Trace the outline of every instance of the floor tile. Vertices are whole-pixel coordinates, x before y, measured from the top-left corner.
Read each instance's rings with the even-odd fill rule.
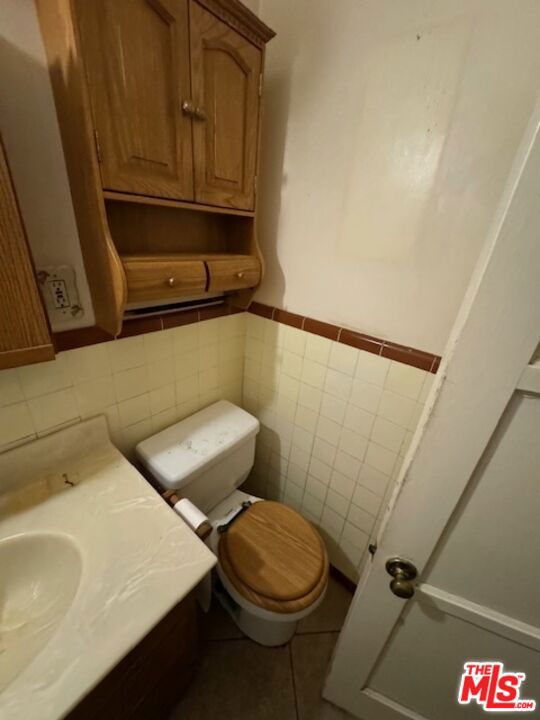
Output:
[[[215,720],[219,718],[243,720],[297,720],[288,647],[268,648],[260,646],[246,639],[211,642],[206,643],[201,650],[201,658],[191,685],[171,716],[169,720]]]
[[[349,714],[322,699],[322,688],[328,671],[332,653],[338,636],[336,632],[325,634],[298,635],[293,638],[291,646],[291,653],[298,713],[298,720],[355,720]]]
[[[331,632],[341,630],[344,621],[351,601],[353,596],[344,586],[332,577],[329,577],[329,584],[325,598],[321,604],[311,615],[300,621],[297,632],[299,634],[315,632]]]

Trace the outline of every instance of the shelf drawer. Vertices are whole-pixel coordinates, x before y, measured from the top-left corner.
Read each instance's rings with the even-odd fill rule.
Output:
[[[231,290],[236,290],[254,287],[259,284],[261,275],[261,267],[259,259],[254,256],[237,256],[229,258],[211,259],[207,260],[207,264],[209,277],[209,291],[213,292]]]
[[[128,303],[140,302],[150,300],[165,300],[204,294],[206,288],[207,276],[204,262],[200,260],[192,260],[169,258],[152,258],[133,256],[123,256],[122,260],[126,275],[128,290]]]

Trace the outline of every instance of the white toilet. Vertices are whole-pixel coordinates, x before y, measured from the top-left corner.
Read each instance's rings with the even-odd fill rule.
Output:
[[[213,591],[244,633],[255,641],[268,646],[285,644],[294,634],[298,621],[312,612],[324,598],[328,582],[329,563],[325,546],[317,530],[297,512],[286,505],[249,495],[237,489],[246,479],[253,465],[256,436],[259,430],[259,420],[227,401],[219,401],[140,443],[136,449],[139,459],[163,488],[176,490],[180,496],[187,498],[209,517],[213,530],[207,542],[218,558],[217,572],[213,582]],[[232,520],[225,530],[217,529]]]

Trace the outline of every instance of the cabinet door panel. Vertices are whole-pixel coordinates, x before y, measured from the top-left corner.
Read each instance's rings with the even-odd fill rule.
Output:
[[[255,199],[255,181],[259,116],[259,78],[261,70],[261,52],[247,40],[192,0],[190,7],[191,52],[193,104],[203,112],[194,118],[193,131],[195,174],[195,197],[199,202],[242,209],[253,209]]]
[[[191,119],[181,112],[182,101],[190,97],[188,15],[187,0],[77,0],[77,10],[83,51],[100,154],[103,188],[168,198],[193,199],[193,176],[191,134]]]

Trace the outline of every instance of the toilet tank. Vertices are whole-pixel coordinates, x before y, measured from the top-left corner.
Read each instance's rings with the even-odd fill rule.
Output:
[[[136,445],[136,455],[163,488],[178,490],[180,495],[189,499],[204,512],[208,512],[235,489],[244,482],[253,466],[256,436],[259,430],[259,420],[228,401],[222,400],[190,416]]]

